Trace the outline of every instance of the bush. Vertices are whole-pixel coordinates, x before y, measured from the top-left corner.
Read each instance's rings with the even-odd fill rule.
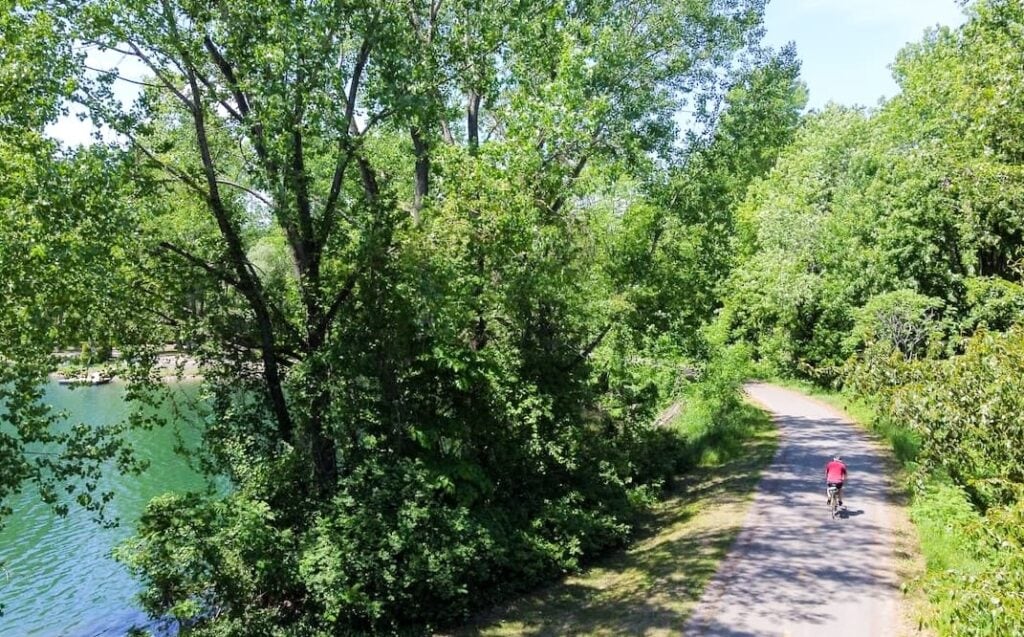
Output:
[[[1020,502],[1011,507],[994,509],[983,517],[973,508],[966,493],[954,485],[941,482],[918,494],[914,517],[929,559],[929,574],[924,581],[934,608],[928,622],[943,635],[978,637],[1024,636],[1024,548],[1021,530],[1024,526],[1024,512]]]
[[[889,345],[908,358],[915,358],[927,353],[930,343],[942,340],[941,317],[944,305],[941,300],[925,296],[911,290],[902,289],[877,295],[869,299],[866,304],[855,312],[856,321],[850,337],[849,350],[873,344],[882,343]]]
[[[881,421],[900,425],[896,430],[909,433],[923,475],[933,472],[941,478],[925,482],[926,488],[915,495],[915,516],[930,563],[926,586],[937,610],[929,621],[943,634],[979,636],[1024,635],[1024,476],[1024,420],[1024,327],[1015,327],[1004,333],[980,331],[965,342],[963,354],[944,359],[909,360],[891,344],[868,348],[849,377],[849,387],[878,401]]]
[[[890,409],[893,416],[906,423],[922,437],[922,459],[947,470],[952,477],[967,488],[973,499],[982,507],[1019,501],[1024,495],[1024,475],[1020,468],[1024,462],[1024,421],[1020,418],[1024,410],[1024,329],[1016,328],[1004,334],[981,331],[968,341],[964,354],[944,361],[925,361],[909,367],[910,378],[890,396]]]
[[[265,597],[268,591],[297,591],[294,562],[289,556],[293,537],[274,527],[274,516],[268,506],[240,495],[211,499],[195,494],[168,494],[151,500],[138,524],[137,535],[118,548],[115,554],[147,584],[140,596],[143,606],[156,616],[170,617],[186,625],[198,624],[212,615],[224,615],[252,628],[249,633],[234,632],[228,623],[208,632],[198,629],[194,635],[271,634],[271,627],[282,622],[282,614],[298,609],[301,597],[279,599],[273,605]],[[217,590],[216,601],[211,595]]]
[[[495,557],[501,555],[491,531],[483,526],[466,507],[450,501],[450,484],[420,463],[403,462],[395,466],[370,465],[348,478],[345,490],[317,517],[303,542],[298,571],[323,626],[355,626],[374,630],[404,624],[425,624],[457,618],[463,614],[471,601],[468,595],[471,585],[486,579]]]
[[[343,477],[339,493],[308,522],[297,526],[280,522],[267,504],[242,491],[223,497],[168,495],[151,501],[138,525],[137,536],[120,547],[118,555],[145,584],[142,603],[152,615],[170,617],[188,626],[195,637],[238,635],[284,635],[425,633],[436,627],[458,622],[472,610],[578,569],[589,559],[628,540],[639,513],[652,503],[665,477],[679,464],[672,455],[683,448],[678,435],[647,429],[634,432],[620,431],[612,441],[599,437],[579,447],[578,467],[562,476],[549,475],[547,488],[517,485],[489,490],[483,497],[467,498],[451,476],[459,472],[410,458],[366,461]]]

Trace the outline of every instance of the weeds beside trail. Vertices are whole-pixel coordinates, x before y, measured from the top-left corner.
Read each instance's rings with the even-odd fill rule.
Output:
[[[1019,607],[1005,603],[993,594],[983,598],[986,583],[1001,580],[1000,573],[1008,570],[1018,548],[1010,544],[1003,545],[1004,552],[993,549],[991,525],[972,503],[967,492],[940,470],[924,471],[916,460],[921,442],[910,428],[878,414],[878,409],[872,403],[801,381],[783,380],[778,382],[808,393],[839,408],[887,441],[900,465],[899,479],[906,485],[909,515],[915,530],[924,564],[918,565],[913,555],[905,556],[901,571],[912,574],[905,587],[914,608],[913,622],[919,633],[935,633],[943,637],[1024,635],[1024,629],[1013,618]],[[1004,589],[1003,594],[1013,595],[1016,591]]]
[[[671,426],[677,427],[696,457],[696,466],[686,475],[673,481],[667,494],[644,521],[634,544],[624,551],[594,563],[588,570],[477,619],[474,623],[454,633],[461,636],[562,635],[676,635],[738,533],[759,474],[772,459],[777,441],[776,431],[767,414],[746,403],[737,404],[715,427],[708,419],[707,403],[695,402]]]
[[[907,509],[908,517],[903,517],[896,526],[896,545],[893,550],[897,560],[896,570],[904,592],[901,635],[929,635],[923,619],[932,613],[922,581],[926,571],[926,560],[928,552],[925,547],[924,531],[914,513],[932,504],[921,500],[921,495],[913,493],[913,462],[919,443],[910,431],[877,417],[875,406],[861,399],[857,399],[803,380],[774,377],[771,382],[797,391],[828,404],[843,413],[850,419],[879,438],[892,452],[891,476],[894,481],[899,504]]]

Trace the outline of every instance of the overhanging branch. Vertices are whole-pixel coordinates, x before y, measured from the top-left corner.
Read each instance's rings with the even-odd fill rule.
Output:
[[[174,254],[212,275],[223,282],[228,283],[237,289],[239,286],[239,282],[236,277],[193,254],[167,241],[162,241],[158,244],[161,249]]]

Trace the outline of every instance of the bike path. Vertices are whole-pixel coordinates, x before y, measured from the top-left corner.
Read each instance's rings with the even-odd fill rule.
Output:
[[[725,637],[886,636],[900,633],[900,593],[896,568],[895,549],[899,516],[890,482],[886,452],[838,411],[796,392],[767,384],[753,383],[745,387],[749,396],[772,414],[780,430],[779,447],[772,464],[764,471],[740,534],[708,586],[685,628],[685,635]],[[824,465],[836,451],[842,454],[850,472],[844,497],[847,513],[839,519],[830,519],[824,491]]]

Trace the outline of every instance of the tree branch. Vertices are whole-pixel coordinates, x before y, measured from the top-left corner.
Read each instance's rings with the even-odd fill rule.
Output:
[[[450,127],[449,123],[442,117],[440,120],[440,125],[442,133],[442,136],[446,143],[450,145],[455,145],[455,140]]]
[[[219,268],[183,249],[167,241],[162,241],[157,245],[164,250],[177,255],[194,265],[202,269],[216,278],[237,288],[240,286],[239,281],[229,273]]]
[[[375,201],[379,195],[379,186],[374,172],[368,161],[357,152],[355,156],[360,172],[365,192],[371,201]]]
[[[274,327],[260,282],[246,256],[241,239],[219,194],[218,180],[206,130],[205,111],[201,106],[201,92],[195,71],[195,66],[178,30],[174,13],[167,0],[161,0],[165,20],[172,36],[178,44],[190,89],[196,101],[196,108],[192,110],[193,122],[196,138],[209,192],[208,202],[221,234],[227,245],[229,258],[239,282],[239,291],[248,302],[255,315],[260,334],[264,377],[267,383],[268,394],[282,440],[292,443],[294,428],[283,390],[277,358]]]
[[[560,367],[561,371],[566,372],[570,370],[576,365],[586,360],[590,355],[600,344],[609,332],[614,323],[610,321],[600,330],[596,337],[589,342],[569,363]]]
[[[249,100],[241,89],[238,81],[231,64],[227,60],[209,35],[205,35],[203,41],[204,46],[210,55],[215,65],[220,71],[227,83],[228,87],[235,99],[238,112],[243,118],[248,117],[250,110]]]
[[[226,99],[221,99],[217,94],[217,87],[213,84],[211,80],[204,75],[197,75],[200,81],[210,92],[218,102],[219,105],[236,121],[244,124],[244,119],[239,111],[234,108]]]
[[[589,158],[585,155],[579,159],[571,172],[569,177],[570,183],[578,179],[584,168]],[[558,196],[550,208],[551,214],[557,214],[567,201],[567,195],[564,193]]]
[[[186,107],[190,112],[200,107],[198,103],[188,98],[168,79],[164,75],[161,71],[140,48],[130,41],[127,43],[134,53],[134,56],[141,60],[147,66],[157,79],[175,95]]]
[[[356,98],[363,71],[367,62],[371,48],[370,39],[363,39],[354,69],[345,106],[345,115],[346,127],[342,130],[338,145],[338,156],[332,178],[331,188],[321,216],[321,224],[318,240],[321,247],[328,241],[336,214],[337,205],[345,172],[352,157],[357,150],[349,138],[355,126],[354,118]],[[375,122],[372,118],[367,125],[367,129]],[[380,119],[386,116],[386,110],[380,113]]]
[[[371,44],[369,39],[363,39],[350,82],[349,90],[346,104],[345,117],[350,126],[354,121],[355,106],[363,71],[368,60],[371,48]]]
[[[326,334],[328,328],[340,309],[350,297],[353,291],[358,278],[362,272],[362,266],[352,271],[347,278],[341,290],[336,296],[331,305],[321,319],[318,329],[321,334]]]
[[[260,193],[245,186],[229,180],[221,178],[217,178],[217,183],[235,188],[252,196],[264,204],[269,207],[273,207],[273,202]]]
[[[205,201],[209,201],[210,195],[196,180],[186,173],[159,158],[156,154],[144,145],[130,132],[126,131],[122,131],[132,143],[132,145],[148,157],[163,170],[177,179],[199,195]]]
[[[428,144],[423,138],[418,127],[413,126],[410,131],[411,138],[413,143],[416,160],[415,167],[415,187],[413,208],[412,212],[414,223],[419,224],[421,211],[424,199],[428,194],[429,190],[430,161]]]
[[[294,119],[292,123],[292,150],[291,177],[294,188],[296,210],[298,217],[297,236],[292,236],[292,231],[288,231],[304,288],[307,283],[307,276],[311,275],[316,279],[319,263],[319,251],[315,245],[316,237],[313,228],[308,179],[304,155],[304,141],[302,130],[305,102],[300,90],[296,102]],[[301,87],[301,79],[297,82]]]
[[[476,155],[479,145],[479,112],[482,96],[475,92],[471,92],[468,98],[467,105],[467,132],[469,151],[471,155]]]
[[[430,14],[430,24],[432,33],[435,30],[436,26],[437,17],[441,8],[443,0],[434,0],[431,5]]]
[[[251,116],[251,105],[249,99],[244,92],[231,64],[209,36],[205,35],[203,41],[204,47],[223,77],[236,102],[238,118],[239,122],[247,125],[252,142],[257,155],[265,168],[271,181],[275,181],[278,174],[278,165],[270,156],[265,142],[263,126]]]
[[[162,84],[155,84],[143,81],[130,79],[118,73],[111,69],[103,69],[86,64],[82,64],[85,69],[101,74],[114,77],[118,81],[122,81],[131,84],[151,88],[164,89],[167,87]]]

